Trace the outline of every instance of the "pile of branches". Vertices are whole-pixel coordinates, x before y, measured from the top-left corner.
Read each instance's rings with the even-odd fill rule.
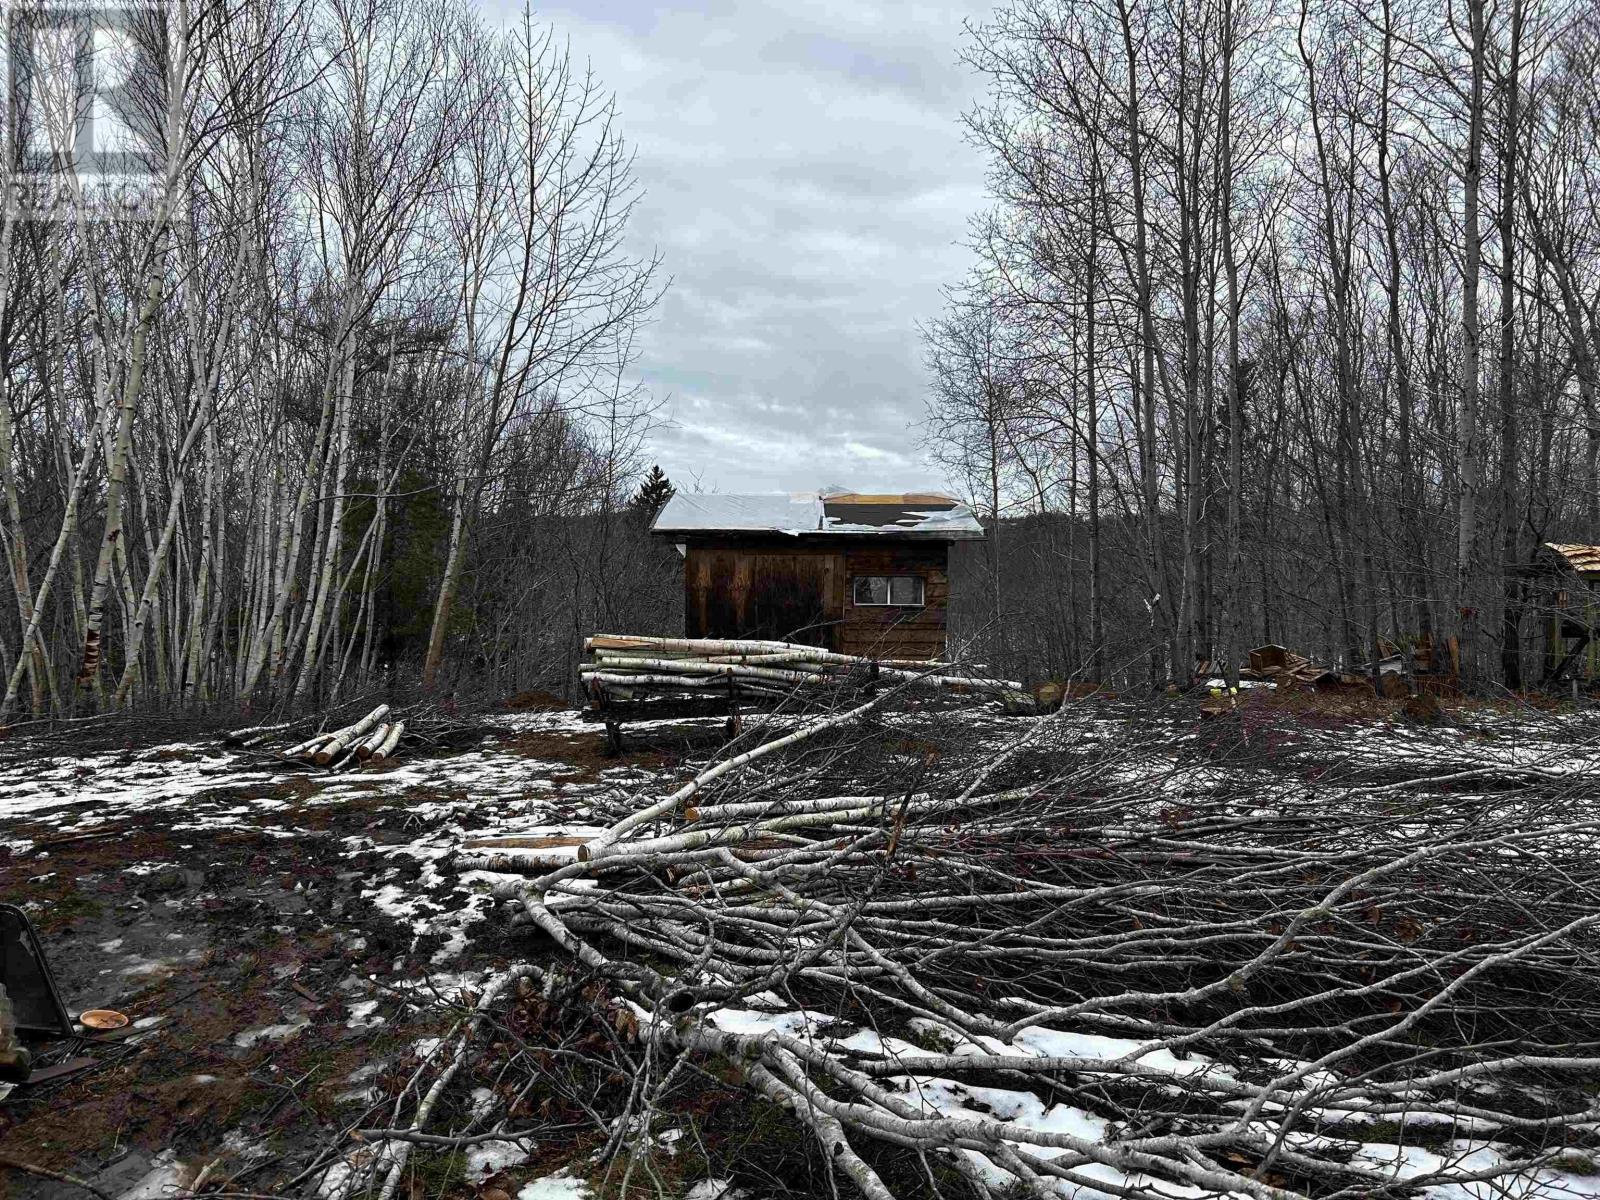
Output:
[[[1064,1183],[1111,1195],[1400,1196],[1431,1186],[1516,1177],[1523,1188],[1562,1156],[1587,1152],[1600,1116],[1600,812],[1586,776],[1532,776],[1517,792],[1469,793],[1413,755],[1418,786],[1365,796],[1342,783],[1338,759],[1274,758],[1260,737],[1215,754],[1156,710],[1067,707],[1013,737],[964,714],[899,711],[884,696],[707,767],[668,796],[647,799],[567,858],[501,856],[493,868],[526,876],[500,887],[508,911],[637,1008],[637,1035],[652,1059],[714,1063],[809,1128],[828,1164],[867,1197],[889,1197],[884,1156],[911,1155],[965,1178],[975,1195],[1054,1194]],[[1047,1118],[949,1103],[952,1095],[1036,1096]],[[789,1017],[751,1032],[748,1008],[789,1008]],[[1437,1153],[1410,1157],[1419,1139]]]
[[[928,661],[877,659],[843,654],[812,646],[778,641],[669,638],[602,634],[585,639],[585,650],[591,659],[580,668],[580,677],[589,695],[625,700],[647,695],[737,695],[781,699],[850,682],[859,685],[891,684],[961,693],[1012,696],[1022,693],[1020,683],[958,673],[950,664]]]

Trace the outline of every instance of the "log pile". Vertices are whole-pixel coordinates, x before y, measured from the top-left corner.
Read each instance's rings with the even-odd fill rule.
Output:
[[[663,638],[605,634],[586,638],[585,649],[591,659],[579,669],[588,694],[614,700],[629,700],[649,695],[730,695],[777,698],[851,682],[862,685],[893,684],[912,688],[988,696],[1008,696],[1023,692],[1021,683],[964,674],[941,662],[878,659],[842,654],[814,646],[776,641]]]
[[[394,754],[406,730],[406,721],[385,719],[390,716],[390,705],[380,704],[360,719],[346,726],[316,735],[281,752],[281,758],[329,768],[335,772],[354,769],[367,762],[381,763]]]
[[[892,1196],[872,1160],[907,1146],[968,1178],[978,1195],[1114,1194],[1363,1197],[1498,1186],[1571,1155],[1592,1153],[1600,1059],[1600,809],[1583,775],[1534,775],[1516,792],[1463,791],[1454,763],[1414,759],[1415,786],[1367,800],[1361,775],[1343,776],[1339,757],[1286,770],[1253,748],[1220,766],[1182,748],[1189,734],[1131,706],[1113,735],[1069,708],[1035,722],[1003,748],[917,710],[888,714],[870,702],[709,766],[664,797],[646,797],[572,856],[550,846],[472,848],[460,863],[508,873],[498,892],[513,923],[540,932],[572,965],[635,1004],[641,1061],[700,1061],[718,1078],[735,1075],[813,1134],[831,1168],[867,1197]],[[1472,1135],[1474,1154],[1439,1153],[1399,1186],[1390,1163],[1361,1143],[1411,1141]],[[1027,1121],[1013,1110],[941,1108],[965,1081],[976,1093],[1036,1096],[1080,1115]],[[917,773],[866,756],[884,731],[927,747]],[[847,1036],[805,1014],[851,1014],[866,1032]],[[786,1005],[791,1015],[751,1033],[748,1010]],[[879,1023],[916,1030],[923,1045],[869,1035]],[[810,674],[815,658],[764,668]],[[652,1112],[659,1099],[637,1088],[637,1112]],[[719,1025],[724,1007],[747,1015]]]

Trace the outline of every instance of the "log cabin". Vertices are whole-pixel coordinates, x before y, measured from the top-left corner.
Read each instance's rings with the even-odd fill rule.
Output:
[[[949,596],[949,559],[952,543],[983,538],[984,530],[970,508],[954,498],[931,493],[867,494],[828,489],[817,492],[767,495],[675,494],[656,517],[651,532],[676,543],[684,559],[685,634],[689,637],[772,639],[812,644],[848,654],[914,660],[938,659],[945,653]]]

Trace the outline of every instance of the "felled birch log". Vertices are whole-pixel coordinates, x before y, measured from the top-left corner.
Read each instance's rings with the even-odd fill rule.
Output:
[[[381,723],[370,734],[356,745],[355,750],[357,756],[360,760],[365,761],[370,758],[387,737],[391,727],[389,723]]]
[[[782,653],[795,649],[793,644],[775,641],[711,639],[678,639],[661,637],[600,634],[585,639],[585,651],[593,653],[609,650],[651,650],[680,651],[696,654],[720,654],[724,655]]]
[[[860,795],[818,798],[806,800],[786,800],[778,799],[750,802],[736,802],[702,807],[690,806],[685,809],[683,817],[686,822],[733,819],[751,817],[779,817],[804,813],[837,812],[858,809],[879,809],[898,806],[902,798],[886,797],[882,795]],[[920,793],[911,798],[914,802],[928,799],[927,793]]]
[[[698,657],[733,657],[781,655],[843,665],[871,665],[875,660],[885,665],[924,669],[941,667],[947,664],[924,660],[880,660],[844,654],[804,644],[758,640],[692,639],[623,635],[595,635],[585,640],[585,651],[596,655],[609,652],[636,653],[660,652]]]
[[[315,754],[315,762],[319,765],[327,765],[335,760],[358,739],[371,730],[389,711],[388,704],[381,704],[371,712],[353,724],[334,732],[326,744],[318,748]]]
[[[271,735],[289,728],[294,722],[283,722],[274,724],[254,726],[232,730],[223,735],[223,744],[248,747],[259,743]]]
[[[544,853],[525,851],[513,853],[475,854],[461,854],[452,859],[452,865],[459,871],[481,871],[503,874],[539,875],[551,871],[558,870],[576,861],[574,856],[550,852]]]
[[[395,750],[405,730],[405,721],[399,721],[391,725],[386,736],[372,751],[369,761],[381,762],[388,758]]]
[[[282,758],[292,758],[313,755],[317,749],[329,741],[332,735],[323,732],[282,752]]]
[[[823,677],[816,673],[752,666],[710,663],[686,660],[628,659],[607,656],[600,658],[598,665],[603,672],[610,673],[635,669],[647,674],[662,673],[725,678],[745,678],[789,683],[808,684],[821,682]]]

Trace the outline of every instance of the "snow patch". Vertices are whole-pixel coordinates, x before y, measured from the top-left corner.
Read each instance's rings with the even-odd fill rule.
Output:
[[[592,1194],[587,1184],[564,1170],[553,1175],[534,1180],[523,1186],[517,1194],[517,1200],[587,1200]]]
[[[466,1168],[469,1178],[475,1180],[527,1161],[534,1147],[532,1141],[510,1140],[497,1140],[479,1143],[468,1147],[466,1151]]]
[[[151,1169],[128,1190],[121,1194],[120,1200],[168,1200],[185,1188],[185,1168],[171,1149],[162,1151],[153,1161]]]
[[[265,1026],[240,1032],[233,1038],[235,1045],[244,1048],[250,1048],[263,1041],[276,1041],[285,1040],[295,1035],[310,1024],[310,1019],[303,1013],[297,1013],[288,1022]]]

